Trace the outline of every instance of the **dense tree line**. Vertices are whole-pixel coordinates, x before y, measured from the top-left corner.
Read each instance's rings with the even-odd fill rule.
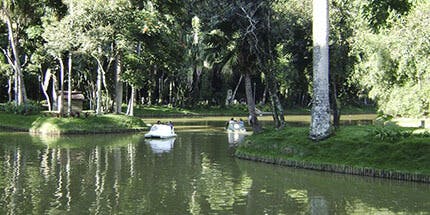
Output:
[[[314,85],[312,81],[313,75],[312,2],[295,0],[222,1],[196,0],[183,1],[161,0],[144,1],[128,0],[31,0],[23,1],[1,0],[1,28],[0,45],[3,53],[0,57],[0,98],[2,102],[15,101],[17,105],[24,105],[29,100],[45,100],[50,110],[70,113],[70,94],[72,90],[82,91],[88,101],[87,106],[98,113],[111,112],[133,114],[134,104],[167,104],[180,107],[203,105],[229,105],[235,100],[247,103],[254,125],[254,130],[259,130],[254,106],[261,104],[270,104],[277,126],[283,127],[284,107],[308,107],[312,102]],[[430,4],[424,0],[388,0],[384,1],[330,0],[329,5],[329,71],[330,112],[334,115],[334,124],[338,124],[341,108],[345,105],[364,105],[364,98],[371,98],[384,113],[395,115],[422,116],[428,114],[429,108],[429,25]],[[127,110],[122,110],[121,104],[128,104]]]

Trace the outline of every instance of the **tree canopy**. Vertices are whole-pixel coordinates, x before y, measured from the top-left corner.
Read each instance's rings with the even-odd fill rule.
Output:
[[[129,0],[108,1],[72,0],[12,1],[4,0],[1,4],[1,30],[0,43],[3,54],[0,58],[0,102],[15,101],[21,105],[27,97],[32,100],[47,100],[54,111],[57,107],[58,95],[71,90],[81,91],[85,95],[87,108],[103,112],[121,112],[121,104],[133,101],[139,104],[156,104],[186,107],[213,105],[221,106],[241,103],[256,104],[249,110],[252,114],[256,107],[281,114],[286,107],[309,107],[313,97],[312,70],[312,8],[310,0],[211,1],[207,0],[172,1],[166,0],[139,1]],[[393,0],[387,1],[331,0],[329,4],[330,33],[328,42],[330,51],[330,75],[329,82],[331,110],[336,119],[343,106],[376,105],[381,112],[386,114],[408,116],[427,116],[429,111],[429,28],[430,3],[423,0]],[[282,118],[277,117],[277,125],[282,126]],[[230,89],[234,94],[227,98]]]

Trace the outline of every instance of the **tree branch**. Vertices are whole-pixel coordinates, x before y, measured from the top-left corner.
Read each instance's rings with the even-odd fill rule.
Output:
[[[9,64],[14,71],[16,70],[16,68],[14,64],[12,58],[11,60],[10,52],[9,50],[5,50],[5,49],[1,47],[1,49],[3,52],[5,56],[6,57]]]
[[[259,53],[259,49],[258,46],[259,40],[256,32],[255,32],[257,29],[256,25],[258,24],[258,20],[255,20],[254,16],[256,12],[256,10],[252,11],[248,11],[242,6],[240,6],[240,8],[244,15],[239,15],[246,18],[247,19],[249,24],[246,28],[246,32],[244,34],[245,38],[247,35],[251,35],[251,39],[255,40],[253,45],[256,52]],[[261,4],[256,7],[257,8],[258,8],[262,5]]]

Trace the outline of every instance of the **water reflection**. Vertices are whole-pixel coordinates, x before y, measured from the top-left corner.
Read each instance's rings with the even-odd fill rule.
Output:
[[[183,132],[166,148],[154,150],[152,144],[144,139],[142,135],[107,135],[56,137],[40,137],[14,133],[0,133],[0,214],[194,214],[370,214],[426,214],[430,209],[430,185],[327,173],[288,168],[234,159],[229,154],[230,147],[225,133],[207,133]]]
[[[246,135],[245,133],[235,132],[228,132],[227,134],[228,138],[228,142],[230,145],[231,146],[235,146],[239,143],[243,141]]]
[[[174,143],[176,138],[167,138],[163,139],[146,139],[145,142],[149,144],[153,152],[157,154],[161,153],[165,153],[168,152],[173,149]]]
[[[288,168],[280,169],[276,166],[261,164],[257,164],[247,161],[238,161],[241,171],[248,173],[251,178],[254,179],[253,187],[250,195],[263,192],[267,195],[256,195],[250,205],[255,214],[269,212],[269,214],[288,214],[288,211],[301,211],[307,214],[417,214],[427,214],[430,208],[428,192],[430,191],[430,185],[365,177],[358,177],[347,175],[319,172]],[[269,194],[278,196],[278,198],[273,198],[273,204],[262,207],[253,205],[265,200]],[[266,182],[262,175],[267,175],[270,179],[270,183]],[[280,207],[270,207],[274,204],[280,204]]]

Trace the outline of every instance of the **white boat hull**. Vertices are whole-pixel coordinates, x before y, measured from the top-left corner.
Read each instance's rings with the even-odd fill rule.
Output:
[[[162,139],[175,137],[177,136],[175,133],[173,128],[168,125],[158,124],[152,126],[149,132],[144,135],[146,139],[147,138],[160,138]]]

